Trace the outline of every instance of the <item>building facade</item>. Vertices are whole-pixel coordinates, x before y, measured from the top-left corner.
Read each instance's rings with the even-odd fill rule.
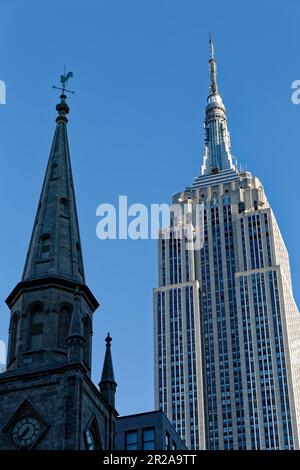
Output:
[[[201,219],[202,247],[192,247],[185,237],[176,237],[176,218],[172,219],[168,238],[162,231],[159,241],[158,259],[159,265],[159,285],[154,291],[155,402],[156,407],[165,412],[188,447],[198,449],[299,449],[300,423],[300,317],[293,295],[288,253],[261,182],[249,172],[239,171],[231,150],[225,107],[217,85],[216,64],[212,40],[210,39],[210,86],[205,119],[205,149],[201,174],[190,187],[174,196],[173,203],[190,206],[191,223],[194,228]]]
[[[131,415],[118,417],[116,427],[117,431],[116,438],[116,450],[126,450],[130,451],[139,450],[184,450],[187,448],[166,416],[162,411],[155,411]]]
[[[6,371],[0,375],[0,449],[37,449],[42,450],[113,449],[115,445],[115,430],[117,414],[114,399],[116,384],[114,379],[110,347],[111,339],[109,335],[106,339],[106,352],[102,376],[98,389],[91,380],[91,362],[93,315],[98,306],[98,302],[86,284],[84,270],[67,134],[67,126],[69,109],[64,92],[57,107],[56,127],[22,279],[12,291],[6,302],[11,312],[9,331],[9,341]]]

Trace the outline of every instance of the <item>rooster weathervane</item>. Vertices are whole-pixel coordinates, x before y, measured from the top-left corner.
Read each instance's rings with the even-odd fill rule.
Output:
[[[66,73],[65,69],[64,72],[60,77],[61,87],[58,87],[53,85],[52,87],[55,89],[61,90],[63,95],[65,92],[73,94],[75,93],[74,91],[66,89],[66,86],[69,80],[69,79],[73,77],[73,72],[70,72]]]

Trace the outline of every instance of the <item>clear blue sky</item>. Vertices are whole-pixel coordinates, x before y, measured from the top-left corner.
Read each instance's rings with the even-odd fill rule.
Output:
[[[290,253],[296,299],[300,300],[299,195],[299,145],[300,107],[291,103],[291,82],[300,78],[299,31],[300,3],[296,0],[232,1],[166,0],[94,0],[76,1],[0,0],[0,79],[7,83],[7,104],[0,107],[0,154],[1,158],[0,185],[1,222],[0,243],[0,339],[6,339],[9,313],[4,303],[5,298],[20,279],[54,129],[55,107],[58,97],[51,85],[57,83],[64,64],[75,73],[71,85],[77,93],[68,100],[71,108],[69,135],[88,284],[102,305],[95,315],[93,352],[94,380],[99,381],[104,351],[104,337],[109,330],[113,337],[113,356],[118,387],[117,406],[121,414],[150,410],[153,406],[152,288],[157,284],[156,241],[99,241],[96,237],[96,207],[103,202],[115,203],[120,195],[128,195],[129,202],[154,203],[170,202],[172,194],[190,184],[200,168],[203,150],[203,116],[208,87],[208,31],[213,29],[219,74],[219,87],[227,107],[233,153],[239,161],[262,180]]]

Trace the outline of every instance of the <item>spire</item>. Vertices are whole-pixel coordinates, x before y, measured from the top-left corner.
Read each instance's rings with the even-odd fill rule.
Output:
[[[23,274],[23,281],[52,276],[63,278],[84,284],[84,272],[79,230],[72,173],[67,132],[67,126],[69,110],[65,93],[65,87],[63,86],[60,101],[57,105],[56,127],[36,216]]]
[[[114,376],[113,366],[111,352],[111,343],[112,339],[109,332],[105,340],[106,342],[106,350],[101,379],[99,384],[100,390],[107,402],[114,408],[115,406],[115,394],[117,385],[115,381]]]
[[[211,31],[209,37],[210,53],[210,57],[209,61],[210,67],[210,79],[211,77],[210,92],[211,94],[215,94],[218,92],[217,83],[217,68],[216,61],[214,55],[214,47],[212,35]]]
[[[203,163],[201,170],[201,175],[214,174],[224,170],[230,170],[237,171],[237,166],[233,162],[233,158],[231,154],[230,140],[230,136],[227,124],[226,109],[223,103],[221,95],[219,93],[217,83],[217,68],[212,33],[210,32],[209,38],[210,56],[209,60],[210,70],[210,83],[209,94],[207,100],[205,123],[205,147]]]
[[[67,126],[69,110],[65,93],[69,92],[65,87],[69,74],[61,76],[62,90],[60,100],[56,107],[57,112],[55,132],[31,238],[22,279],[15,287],[9,295],[6,302],[13,315],[24,307],[22,326],[17,331],[13,340],[18,346],[11,355],[9,367],[13,369],[24,367],[40,367],[71,362],[85,366],[87,376],[90,377],[91,366],[92,333],[93,315],[99,304],[85,283],[74,190],[67,134]],[[10,331],[10,341],[14,334]]]

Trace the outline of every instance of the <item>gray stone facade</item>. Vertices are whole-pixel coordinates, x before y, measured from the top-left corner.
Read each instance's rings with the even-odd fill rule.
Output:
[[[20,373],[19,371],[6,372],[0,376],[1,409],[1,417],[2,431],[0,437],[0,449],[15,449],[24,446],[17,446],[13,436],[15,424],[24,416],[30,416],[44,423],[40,427],[40,433],[32,443],[32,447],[38,450],[82,450],[88,448],[85,439],[85,431],[93,420],[97,422],[99,448],[108,449],[115,448],[115,426],[116,412],[108,406],[99,391],[87,377],[84,368],[78,364],[51,368],[33,368],[31,372]],[[23,414],[22,406],[27,400],[30,405]]]

